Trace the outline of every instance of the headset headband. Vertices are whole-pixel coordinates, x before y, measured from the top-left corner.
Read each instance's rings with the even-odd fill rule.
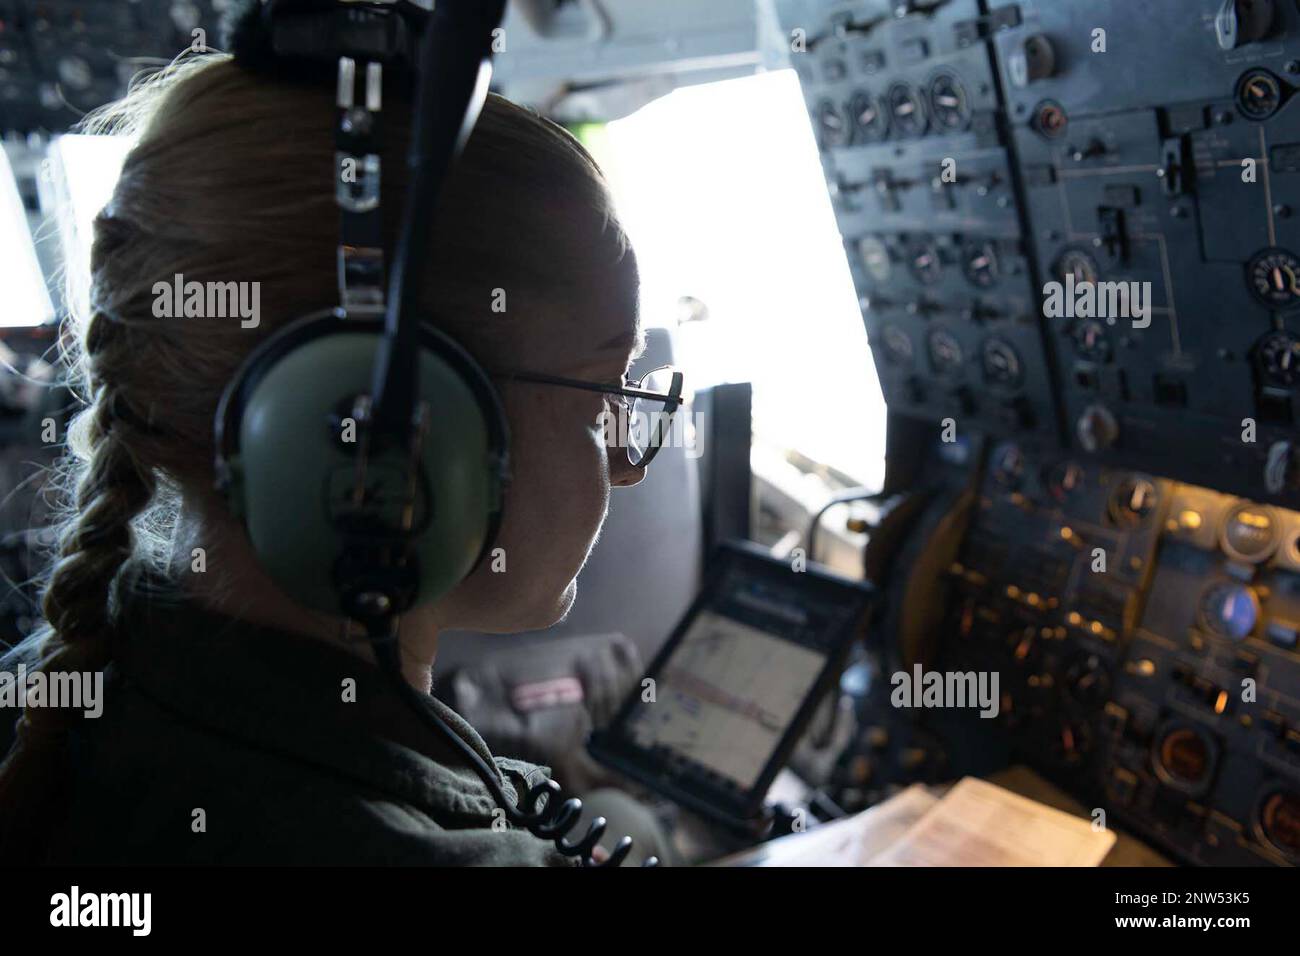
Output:
[[[355,423],[354,480],[348,507],[372,509],[379,491],[368,486],[366,477],[399,467],[406,479],[391,478],[401,500],[411,505],[424,483],[421,449],[435,410],[424,396],[420,380],[429,331],[418,305],[437,201],[448,172],[466,144],[487,95],[493,40],[504,12],[505,0],[439,0],[431,13],[406,0],[264,0],[246,8],[228,31],[237,64],[286,82],[324,82],[333,70],[336,83],[335,194],[340,213],[338,252],[339,305],[323,321],[380,332],[369,362],[368,387],[354,394],[348,419]],[[401,613],[415,597],[410,578],[416,539],[408,520],[411,507],[401,507],[398,527],[377,518],[363,530],[356,522],[338,530],[346,542],[344,552],[365,554],[345,577],[368,582],[372,565],[380,581],[395,568],[404,569],[401,587],[339,586],[349,606],[385,618]],[[388,72],[407,82],[413,104],[406,190],[399,233],[387,274],[381,206],[381,125]],[[242,414],[242,374],[218,411],[218,481],[231,482],[227,442],[237,438],[230,415]],[[477,389],[480,373],[470,360],[458,379],[477,394],[486,419],[501,415],[489,384]],[[497,446],[500,430],[487,422],[492,467],[490,500],[498,496],[505,449]],[[280,354],[285,338],[269,340],[258,353]],[[445,364],[456,349],[449,341],[438,347]],[[500,507],[490,508],[493,529]]]
[[[247,7],[228,30],[231,47],[240,65],[289,82],[321,83],[336,75],[339,115],[335,139],[340,172],[335,194],[341,211],[339,254],[340,316],[384,314],[384,333],[376,359],[367,426],[372,443],[408,443],[416,406],[419,317],[414,310],[422,270],[407,265],[426,261],[434,208],[449,169],[464,148],[486,98],[491,72],[492,41],[504,14],[505,0],[439,0],[431,12],[409,0],[265,0]],[[414,85],[414,101],[408,162],[409,182],[398,242],[393,252],[385,296],[380,193],[380,118],[385,70]],[[365,90],[358,96],[357,77],[364,71]]]

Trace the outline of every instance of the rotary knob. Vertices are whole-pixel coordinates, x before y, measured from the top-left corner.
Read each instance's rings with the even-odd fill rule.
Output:
[[[1076,424],[1076,433],[1081,446],[1090,453],[1106,450],[1114,444],[1119,434],[1119,425],[1113,413],[1104,406],[1095,404],[1087,407],[1080,415]]]

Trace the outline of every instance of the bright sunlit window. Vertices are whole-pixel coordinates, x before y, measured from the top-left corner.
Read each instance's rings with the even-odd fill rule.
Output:
[[[642,277],[642,312],[645,325],[676,325],[680,298],[689,295],[705,303],[709,318],[677,328],[678,364],[688,370],[694,388],[724,382],[753,382],[755,443],[783,450],[792,449],[868,484],[878,484],[883,474],[885,408],[807,113],[794,71],[783,70],[677,90],[606,127],[598,155],[611,181],[622,220],[636,249]]]
[[[41,324],[53,318],[53,307],[36,253],[25,210],[7,154],[0,147],[0,261],[5,262],[5,308],[0,311],[0,326],[32,326]]]
[[[110,199],[126,155],[135,140],[125,136],[71,134],[58,137],[49,148],[47,186],[53,191],[49,201],[55,210],[66,272],[68,303],[83,315],[88,307],[90,258],[94,219]]]

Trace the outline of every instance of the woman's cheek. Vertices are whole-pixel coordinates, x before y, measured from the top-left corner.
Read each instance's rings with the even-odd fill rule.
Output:
[[[609,493],[609,449],[607,441],[609,437],[599,412],[588,417],[588,426],[582,432],[583,448],[574,454],[572,461],[580,464],[583,474],[573,476],[575,487],[584,489],[587,493],[582,496],[599,519],[603,519]]]

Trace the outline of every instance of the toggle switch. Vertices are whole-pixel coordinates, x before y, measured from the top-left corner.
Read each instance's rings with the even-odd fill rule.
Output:
[[[1215,18],[1215,31],[1218,44],[1225,51],[1232,50],[1244,44],[1257,41],[1267,36],[1272,29],[1276,14],[1274,0],[1225,0]]]
[[[1008,57],[1008,71],[1012,85],[1023,89],[1034,82],[1051,77],[1055,71],[1056,57],[1054,48],[1050,40],[1044,34],[1034,34],[1026,38],[1011,51]]]

